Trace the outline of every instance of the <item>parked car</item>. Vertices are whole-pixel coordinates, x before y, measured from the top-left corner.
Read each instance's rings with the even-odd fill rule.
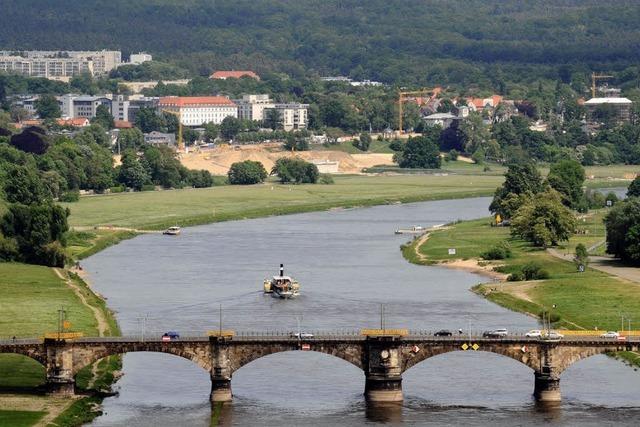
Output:
[[[444,330],[440,330],[434,333],[434,336],[438,337],[451,336],[453,335],[451,331],[442,329]]]
[[[483,337],[490,338],[501,338],[505,337],[509,334],[508,333],[507,329],[503,328],[499,328],[499,329],[492,330],[490,331],[486,331],[483,333]]]
[[[180,337],[179,333],[174,331],[170,331],[163,334],[162,339],[164,341],[170,341],[179,339]]]
[[[542,336],[542,331],[540,330],[531,330],[524,335],[527,337],[529,337],[538,338]]]
[[[602,338],[609,338],[616,339],[620,336],[618,332],[612,331],[608,331],[602,334],[601,335]]]
[[[314,338],[314,336],[312,333],[302,332],[292,332],[288,335],[292,338],[307,339]]]

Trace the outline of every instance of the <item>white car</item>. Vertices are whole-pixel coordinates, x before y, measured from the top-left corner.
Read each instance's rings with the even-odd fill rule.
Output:
[[[548,332],[544,332],[541,336],[541,338],[549,340],[559,340],[565,337],[564,336],[564,335],[556,331],[550,331],[547,333]]]
[[[297,332],[293,333],[293,332],[289,334],[291,338],[308,339],[312,338],[315,336],[311,333],[303,332]]]
[[[542,336],[542,331],[540,330],[531,330],[524,335],[527,337],[537,338]]]
[[[614,331],[609,331],[602,334],[601,335],[602,338],[609,338],[616,339],[620,337],[619,333]]]

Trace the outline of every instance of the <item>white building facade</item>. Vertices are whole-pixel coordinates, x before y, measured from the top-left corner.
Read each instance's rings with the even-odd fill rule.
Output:
[[[85,73],[96,76],[103,75],[116,68],[121,64],[121,51],[101,51],[0,51],[0,71],[21,74],[33,77],[56,78],[70,77]]]
[[[238,118],[238,108],[236,104],[228,98],[220,96],[198,97],[179,97],[174,96],[161,98],[158,104],[159,112],[166,111],[171,112],[179,116],[183,125],[188,126],[201,126],[207,123],[211,123],[220,124],[227,117]]]

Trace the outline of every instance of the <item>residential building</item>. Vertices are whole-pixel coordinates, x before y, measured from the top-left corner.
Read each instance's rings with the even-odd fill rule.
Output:
[[[159,100],[158,107],[159,111],[166,111],[178,114],[181,119],[182,124],[188,126],[201,126],[207,123],[221,124],[225,117],[238,117],[238,109],[235,103],[226,97],[220,96],[192,97],[182,97],[172,96],[170,97],[164,97]]]
[[[439,126],[445,129],[451,126],[456,120],[460,120],[461,118],[450,113],[434,113],[423,118],[426,124],[430,126]]]
[[[156,131],[152,131],[152,132],[144,134],[144,139],[145,143],[154,146],[162,145],[166,145],[171,147],[175,147],[176,143],[176,139],[175,134],[171,133],[163,133]]]
[[[111,100],[104,96],[91,96],[83,95],[73,98],[72,103],[72,118],[85,117],[90,119],[96,116],[97,108],[101,105],[106,106],[111,112]]]
[[[146,81],[144,82],[120,82],[118,86],[123,86],[127,88],[135,94],[141,93],[143,89],[153,89],[158,85],[159,81]],[[190,79],[179,79],[177,80],[163,80],[162,83],[166,85],[186,86],[190,81]]]
[[[135,123],[137,115],[141,108],[148,108],[156,110],[160,99],[159,97],[147,97],[138,95],[128,96],[128,105],[127,120],[133,123]]]
[[[0,51],[0,71],[11,73],[16,73],[34,77],[57,78],[67,78],[84,73],[88,73],[92,75],[103,75],[116,68],[121,64],[121,51],[101,51]]]
[[[210,79],[218,79],[225,80],[230,78],[234,78],[238,79],[244,77],[248,77],[252,78],[256,80],[260,80],[260,78],[255,72],[251,71],[215,71],[210,77]]]
[[[631,107],[633,103],[631,100],[623,97],[606,97],[604,98],[593,98],[585,102],[584,104],[587,108],[588,123],[593,124],[601,120],[600,115],[604,114],[604,110],[609,109],[614,116],[614,120],[619,123],[629,122],[630,118]]]
[[[89,119],[85,118],[70,118],[66,119],[60,118],[62,119],[57,119],[57,124],[61,126],[82,127],[86,127],[90,125],[90,123]]]
[[[142,53],[135,54],[131,54],[129,60],[129,64],[138,65],[139,65],[145,62],[151,61],[153,60],[152,55],[144,53],[140,52]]]
[[[112,99],[111,106],[111,110],[114,120],[125,121],[129,121],[129,114],[130,102],[128,98],[124,95],[117,95]]]
[[[308,104],[290,103],[277,103],[273,107],[265,108],[265,110],[274,109],[280,114],[280,126],[286,131],[306,129],[308,125]]]
[[[238,107],[238,118],[255,121],[264,121],[264,112],[265,108],[275,108],[275,103],[269,97],[267,94],[260,94],[258,95],[245,95],[239,100],[234,100],[234,101]]]

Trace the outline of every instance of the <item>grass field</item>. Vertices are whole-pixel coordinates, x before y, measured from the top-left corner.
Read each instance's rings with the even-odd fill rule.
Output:
[[[410,255],[416,243],[404,249],[405,256],[413,262],[422,263],[438,262],[463,258],[479,258],[481,253],[493,245],[506,240],[510,244],[513,254],[511,258],[497,262],[505,265],[501,270],[507,273],[518,271],[526,262],[537,262],[551,277],[546,280],[480,285],[475,290],[491,300],[510,309],[536,315],[555,304],[554,313],[560,317],[560,326],[571,328],[581,327],[587,329],[620,329],[620,315],[627,317],[640,313],[640,286],[590,268],[580,274],[574,264],[554,257],[544,250],[531,247],[529,243],[511,237],[508,228],[490,226],[490,217],[481,220],[467,221],[456,224],[445,230],[433,232],[427,241],[417,248],[423,259]],[[604,213],[600,211],[587,216],[580,226],[592,230],[590,234],[574,236],[565,246],[565,251],[572,252],[579,242],[587,244],[604,238],[603,229],[597,224]],[[457,255],[448,255],[448,248],[456,248]]]
[[[80,198],[79,202],[65,205],[71,209],[70,224],[76,226],[112,225],[123,227],[153,229],[162,228],[177,224],[183,226],[235,219],[248,218],[327,209],[334,207],[366,206],[391,203],[491,195],[504,178],[500,176],[450,176],[420,175],[416,176],[337,176],[333,185],[285,185],[269,183],[251,186],[229,186],[171,191],[128,193]]]
[[[45,412],[37,411],[12,411],[0,410],[0,427],[25,427],[34,425],[37,422],[45,415]]]

